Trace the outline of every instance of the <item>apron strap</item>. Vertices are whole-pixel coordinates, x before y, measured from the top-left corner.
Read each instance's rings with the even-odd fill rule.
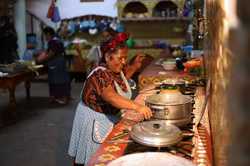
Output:
[[[80,94],[80,98],[81,98],[83,90],[85,86],[87,80],[92,74],[93,76],[93,73],[99,70],[104,70],[102,71],[106,70],[106,68],[102,66],[98,66],[92,70],[87,77],[87,78],[84,83]]]
[[[122,70],[120,74],[122,79],[126,86],[127,90],[127,92],[124,92],[117,82],[115,80],[114,82],[117,93],[122,96],[126,98],[131,99],[132,95],[131,87],[130,87],[128,82],[123,72],[122,73]]]

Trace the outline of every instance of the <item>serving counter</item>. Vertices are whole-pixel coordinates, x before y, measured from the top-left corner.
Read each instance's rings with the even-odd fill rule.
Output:
[[[142,89],[147,86],[160,82],[167,79],[174,79],[183,78],[187,80],[191,80],[196,78],[197,77],[188,74],[188,73],[181,71],[174,70],[170,70],[168,71],[164,70],[163,66],[161,65],[164,60],[164,58],[157,58],[148,66],[142,72],[139,76],[138,80],[139,88]]]
[[[200,117],[202,112],[202,105],[204,104],[205,96],[205,88],[200,86],[196,88],[194,99],[195,101],[193,113],[194,117],[193,122],[191,125],[191,129],[194,134],[191,140],[192,147],[189,155],[180,155],[177,153],[175,155],[186,158],[192,161],[195,165],[202,166],[212,166],[212,155],[210,126],[208,116],[208,110],[206,110],[204,115],[201,121],[200,125],[196,126],[193,124],[196,124]],[[126,154],[136,153],[136,151],[130,150],[128,153],[128,149],[132,141],[127,134],[118,141],[112,141],[114,137],[120,135],[133,126],[136,122],[126,119],[122,119],[119,123],[116,124],[112,131],[96,152],[91,158],[87,166],[106,166],[110,162]],[[143,85],[143,87],[136,98],[135,101],[141,104],[145,104],[144,102],[146,97],[156,93],[156,91],[154,88],[155,85],[151,84],[152,85]],[[172,77],[185,76],[189,76],[185,73],[181,73],[176,71],[164,71],[165,75],[169,75]],[[155,68],[150,68],[152,64],[145,69],[146,71],[151,69],[153,73],[157,73],[161,71],[155,65]],[[149,151],[158,151],[158,149],[156,148]],[[146,72],[141,73],[145,74]],[[157,71],[153,70],[157,69]]]

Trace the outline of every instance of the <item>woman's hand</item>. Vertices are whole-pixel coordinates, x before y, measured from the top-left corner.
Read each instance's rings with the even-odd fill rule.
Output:
[[[145,55],[142,53],[138,53],[134,56],[136,56],[132,63],[132,64],[137,70],[141,68],[142,64],[143,59],[144,61]]]
[[[116,92],[111,85],[105,88],[104,88],[101,95],[104,100],[109,103],[113,106],[120,109],[125,109],[134,110],[140,113],[144,116],[145,119],[149,119],[152,115],[152,114],[151,110],[147,107],[143,105],[138,104],[133,101],[123,97]]]
[[[135,110],[143,114],[144,118],[146,119],[150,119],[152,117],[152,113],[150,109],[150,108],[147,107],[147,106],[139,105],[141,106],[137,106],[139,107]]]

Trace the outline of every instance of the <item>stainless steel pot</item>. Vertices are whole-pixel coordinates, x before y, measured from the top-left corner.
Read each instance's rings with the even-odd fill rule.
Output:
[[[147,121],[139,123],[133,126],[130,132],[130,136],[134,141],[147,146],[158,147],[164,147],[171,146],[177,143],[182,140],[183,136],[181,130],[177,127],[173,125],[167,123],[167,121],[163,120],[157,120],[153,121]]]
[[[153,117],[154,119],[158,119],[167,120],[169,124],[174,124],[178,126],[182,126],[187,124],[191,121],[192,103],[193,99],[189,96],[187,96],[179,94],[158,94],[147,97],[145,101],[146,105],[150,107],[153,113]]]

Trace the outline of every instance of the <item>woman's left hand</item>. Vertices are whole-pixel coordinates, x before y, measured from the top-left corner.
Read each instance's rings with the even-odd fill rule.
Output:
[[[145,55],[142,53],[138,53],[134,56],[136,56],[132,63],[132,64],[137,70],[141,68],[143,60],[145,59]]]

